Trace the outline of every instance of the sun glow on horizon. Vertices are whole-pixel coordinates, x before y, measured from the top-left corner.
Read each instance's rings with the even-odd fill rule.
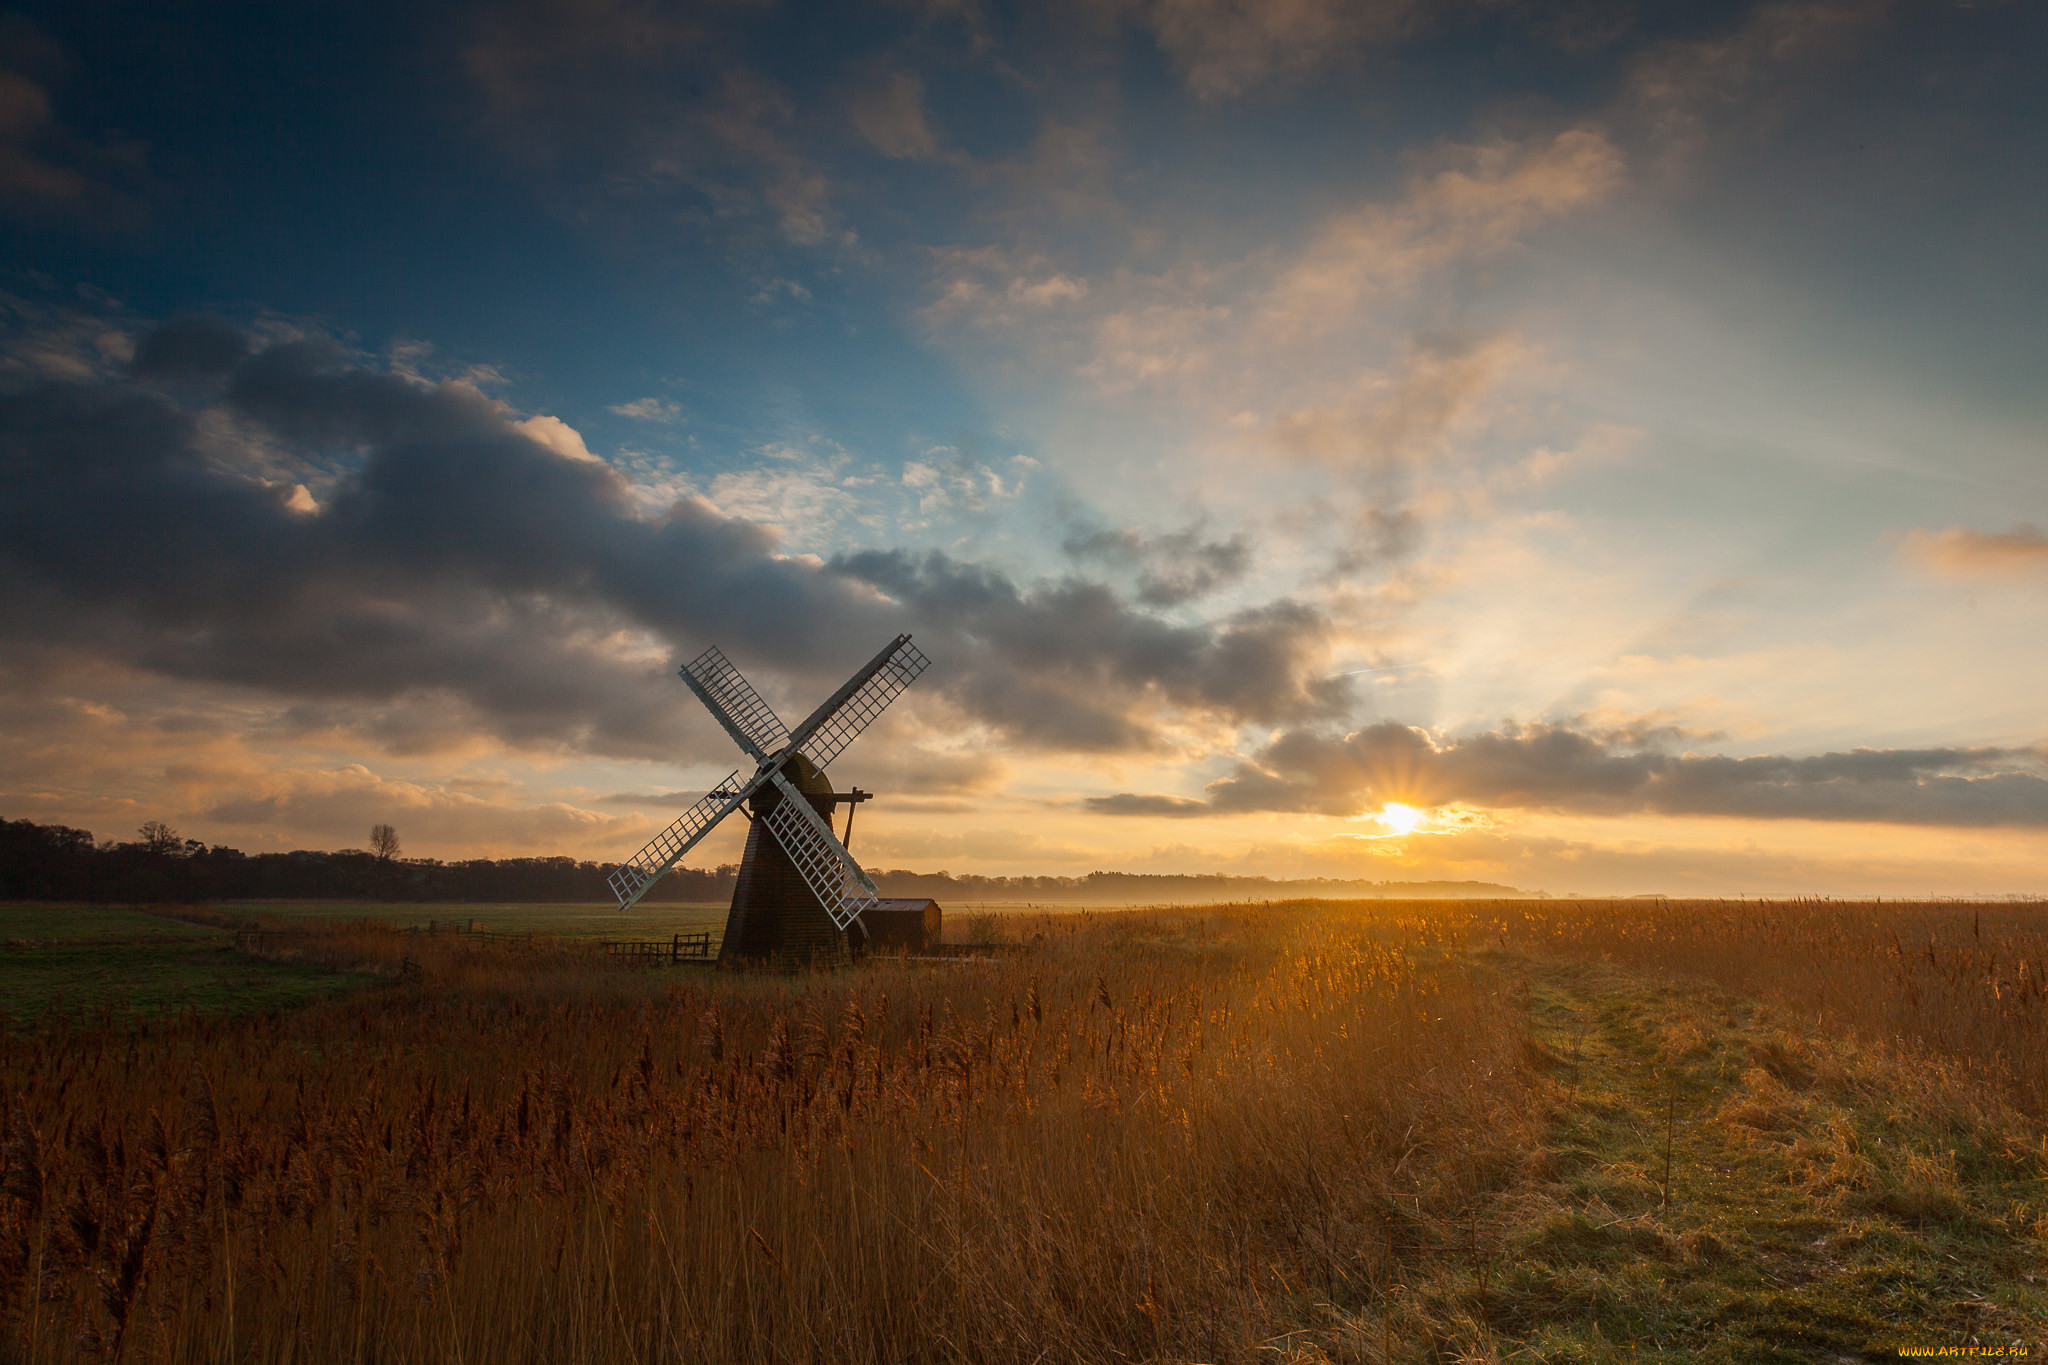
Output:
[[[1382,809],[1371,818],[1388,828],[1392,833],[1405,835],[1414,832],[1425,820],[1424,812],[1408,805],[1396,802],[1383,803]]]

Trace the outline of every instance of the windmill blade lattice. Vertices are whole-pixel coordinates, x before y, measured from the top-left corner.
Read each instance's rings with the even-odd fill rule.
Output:
[[[821,772],[931,665],[906,633],[891,641],[792,731],[720,650],[712,646],[678,670],[685,682],[732,737],[759,764],[753,776],[742,784],[735,771],[607,879],[624,909],[635,903],[722,820],[772,781],[781,799],[758,817],[780,851],[839,931],[845,930],[879,902],[879,892],[834,833],[830,821],[784,772],[805,772],[802,782],[820,787],[816,800],[836,801]],[[750,836],[728,925],[740,922],[758,842]]]
[[[607,880],[624,908],[634,902],[727,814],[749,796],[764,780],[760,775],[743,786],[739,785],[737,770],[716,786],[626,863],[617,868]]]
[[[930,660],[912,644],[910,635],[899,636],[806,720],[792,736],[793,745],[819,768],[824,769],[930,666]]]
[[[879,900],[879,892],[803,794],[776,770],[771,778],[783,800],[762,819],[839,929],[844,929]]]
[[[761,696],[717,647],[711,647],[682,667],[679,674],[734,739],[758,760],[765,760],[787,748],[790,737],[784,725]]]

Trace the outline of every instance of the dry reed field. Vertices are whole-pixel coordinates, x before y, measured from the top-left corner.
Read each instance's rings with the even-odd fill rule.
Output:
[[[1948,1058],[2009,1095],[2037,1119],[2048,1118],[2048,902],[1853,902],[1815,899],[1790,901],[1610,901],[1465,903],[1441,928],[1529,953],[1573,960],[1607,960],[1654,973],[1696,978],[1785,1005],[1829,1028],[1846,1028],[1871,1043]]]
[[[308,932],[286,951],[386,983],[272,1017],[57,1018],[0,1035],[0,1361],[1284,1361],[1862,1358],[1891,1329],[2022,1332],[2048,1220],[2042,1131],[2041,907],[1355,901],[1011,918],[976,929],[1008,950],[953,964],[881,960],[805,976],[617,968],[571,945],[414,938],[367,921]]]
[[[829,977],[691,977],[664,986],[585,965],[471,952],[425,963],[421,982],[270,1020],[65,1023],[0,1044],[9,1115],[0,1275],[10,1337],[19,1360],[997,1360],[1248,1357],[1316,1300],[1383,1275],[1391,1220],[1452,1216],[1503,1180],[1534,1119],[1522,1093],[1513,1009],[1477,975],[1432,953],[1420,926],[1272,911],[1055,920],[1039,952],[942,968],[884,963]]]

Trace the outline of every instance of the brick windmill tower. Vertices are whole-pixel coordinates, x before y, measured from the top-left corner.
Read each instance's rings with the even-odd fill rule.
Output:
[[[843,962],[867,937],[861,917],[883,905],[876,889],[831,827],[837,805],[847,804],[850,835],[853,805],[870,797],[863,791],[835,794],[824,769],[930,665],[907,634],[898,636],[790,732],[746,679],[714,646],[681,668],[682,679],[758,767],[750,779],[734,772],[609,877],[622,909],[632,905],[732,811],[744,808],[751,822],[720,954],[722,962]]]

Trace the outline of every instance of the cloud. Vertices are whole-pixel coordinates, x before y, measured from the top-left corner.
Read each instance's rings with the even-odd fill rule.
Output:
[[[1786,99],[1815,92],[1814,67],[1839,54],[1885,18],[1889,5],[1871,0],[1819,0],[1807,3],[1772,3],[1753,6],[1731,31],[1702,38],[1674,39],[1651,46],[1631,63],[1613,113],[1624,129],[1658,147],[1664,156],[1684,156],[1712,138],[1736,129],[1766,129],[1780,116]]]
[[[796,106],[780,88],[760,76],[737,69],[728,72],[713,99],[689,117],[679,137],[651,166],[656,174],[683,180],[707,173],[700,165],[709,150],[709,164],[728,178],[724,188],[751,181],[753,191],[777,217],[783,237],[792,244],[810,247],[845,238],[831,203],[831,184],[824,170],[795,147],[788,134],[797,120]]]
[[[1274,811],[1352,817],[1392,800],[1421,807],[1459,803],[1484,808],[1548,809],[1603,815],[1646,813],[1982,827],[2048,827],[2048,752],[2038,748],[1861,749],[1803,757],[1672,754],[1651,746],[1669,734],[1659,729],[1590,730],[1565,724],[1514,725],[1449,740],[1390,720],[1340,736],[1301,728],[1285,732],[1208,788],[1207,810],[1214,814]],[[1120,796],[1093,800],[1090,806],[1108,814],[1195,814],[1180,798]]]
[[[1956,578],[1989,578],[2022,576],[2048,570],[2048,537],[2032,527],[2022,525],[2002,533],[1988,533],[1955,526],[1935,533],[1921,528],[1909,532],[1902,542],[1901,552],[1907,560],[1941,576]]]
[[[707,793],[703,790],[686,790],[682,791],[647,793],[613,793],[596,798],[597,804],[616,805],[647,809],[686,809],[697,804]]]
[[[736,38],[715,6],[661,6],[634,0],[525,0],[475,9],[460,62],[480,100],[484,127],[507,154],[558,181],[557,192],[583,217],[606,205],[622,211],[619,223],[644,219],[650,199],[680,200],[684,209],[653,215],[666,229],[679,218],[706,230],[751,232],[766,218],[786,242],[800,246],[844,245],[853,240],[833,207],[830,178],[802,145],[806,124],[789,92],[739,58]]]
[[[1002,787],[1014,772],[1009,760],[991,748],[955,747],[927,742],[905,741],[889,735],[895,741],[864,750],[846,760],[847,780],[871,783],[894,799],[898,794],[932,798],[988,795]]]
[[[373,822],[392,822],[419,845],[444,847],[480,842],[535,852],[568,851],[585,856],[594,848],[618,847],[644,837],[654,826],[647,819],[602,814],[559,802],[525,804],[485,798],[443,786],[386,778],[357,763],[333,769],[296,771],[273,780],[265,793],[231,797],[197,813],[197,818],[212,827],[251,828],[268,833],[359,840]]]
[[[581,0],[519,0],[471,12],[474,28],[459,58],[470,80],[495,112],[509,115],[602,99],[606,93],[639,95],[641,83],[651,81],[665,68],[692,56],[708,44],[710,35],[693,9],[661,7],[632,0],[591,3]]]
[[[1160,795],[1145,795],[1122,793],[1108,796],[1087,797],[1083,802],[1084,807],[1093,813],[1116,816],[1137,816],[1183,818],[1213,815],[1216,810],[1208,803],[1197,799]]]
[[[953,512],[983,512],[1000,503],[1015,499],[1024,490],[1021,477],[1009,477],[973,458],[971,451],[949,446],[939,446],[924,450],[922,459],[904,462],[899,477],[900,485],[916,496],[918,511],[925,516]]]
[[[230,371],[248,355],[249,342],[242,332],[224,319],[203,313],[176,318],[148,332],[134,349],[130,371],[140,379],[199,380],[218,378]]]
[[[1278,415],[1264,426],[1268,439],[1282,451],[1340,469],[1421,463],[1441,457],[1451,439],[1483,422],[1482,400],[1506,378],[1531,364],[1530,350],[1516,335],[1498,334],[1462,344],[1412,342],[1396,366],[1363,375],[1339,402]]]
[[[82,137],[57,116],[52,95],[72,69],[69,54],[25,15],[0,14],[0,213],[24,221],[83,220],[103,228],[134,217],[137,207],[119,188],[140,178],[143,162],[141,145],[119,139]]]
[[[960,319],[982,329],[1024,322],[1037,324],[1062,315],[1064,307],[1089,298],[1094,288],[1087,279],[1055,266],[1044,253],[1009,251],[997,245],[971,248],[941,248],[932,252],[937,265],[938,296],[919,314],[926,323],[936,325]]]
[[[1545,139],[1449,147],[1441,153],[1445,168],[1413,179],[1402,198],[1390,204],[1371,203],[1326,221],[1313,242],[1276,282],[1262,306],[1262,328],[1284,336],[1315,335],[1353,320],[1364,303],[1455,261],[1494,254],[1507,249],[1540,224],[1599,201],[1621,183],[1625,168],[1621,153],[1599,128],[1579,125]]]
[[[513,424],[516,428],[533,440],[567,459],[598,463],[604,463],[589,451],[580,433],[559,418],[548,415],[538,415]]]
[[[1362,43],[1392,39],[1409,31],[1428,10],[1419,0],[1153,0],[1141,10],[1157,40],[1193,92],[1202,99],[1220,99],[1326,65]]]
[[[703,495],[722,515],[774,530],[779,537],[785,534],[800,544],[815,545],[829,539],[828,532],[843,519],[853,517],[859,508],[855,497],[843,486],[836,451],[821,458],[796,448],[772,447],[756,452],[771,462],[724,471],[712,478]]]
[[[65,822],[124,836],[146,819],[164,819],[198,838],[245,847],[360,845],[371,823],[398,822],[410,850],[452,857],[562,851],[583,856],[638,847],[656,821],[591,812],[563,802],[531,799],[523,783],[494,775],[503,751],[472,743],[470,757],[491,765],[492,775],[423,776],[334,760],[337,735],[307,728],[284,705],[264,704],[243,693],[152,675],[31,645],[0,650],[0,808],[18,817]],[[464,755],[442,752],[435,764],[462,768]]]
[[[1071,558],[1138,570],[1138,598],[1152,606],[1169,607],[1189,602],[1241,580],[1251,567],[1253,552],[1249,537],[1242,531],[1217,540],[1205,539],[1200,525],[1158,535],[1148,535],[1134,527],[1070,532],[1061,545]]]
[[[635,489],[556,418],[519,418],[463,381],[434,384],[370,365],[317,337],[236,352],[216,328],[181,323],[138,342],[141,376],[27,384],[0,399],[0,643],[291,700],[299,724],[379,735],[392,749],[429,749],[478,732],[534,749],[673,759],[677,735],[707,734],[672,675],[676,655],[716,641],[746,666],[833,680],[897,630],[912,630],[939,665],[924,696],[1017,742],[1080,749],[1156,746],[1163,718],[1177,711],[1272,725],[1335,717],[1349,704],[1346,684],[1325,680],[1331,625],[1317,607],[1283,599],[1206,624],[1168,623],[1103,584],[1075,578],[1028,582],[944,555],[875,548],[822,560],[785,553],[778,533],[693,496],[647,513]],[[328,471],[316,498],[274,472],[292,461]],[[145,377],[212,373],[207,387],[171,396]],[[803,490],[772,479],[757,492],[786,501]]]
[[[686,501],[656,520],[640,517],[626,483],[559,424],[519,424],[465,384],[428,385],[352,363],[325,342],[288,342],[254,353],[233,371],[207,411],[263,428],[266,442],[357,452],[308,514],[298,489],[264,479],[257,451],[240,469],[194,411],[129,383],[43,384],[0,397],[0,466],[11,493],[0,510],[0,638],[55,645],[168,675],[263,689],[311,703],[382,707],[435,693],[457,699],[468,721],[518,742],[642,754],[674,730],[679,707],[638,633],[764,644],[775,662],[805,653],[774,644],[759,612],[783,616],[818,645],[853,653],[887,626],[861,597],[806,567],[776,558],[771,534]],[[165,349],[146,338],[139,355]]]
[[[902,159],[928,159],[938,154],[940,142],[928,122],[924,106],[924,83],[915,73],[897,70],[856,96],[851,105],[855,127],[876,149],[888,157]]]
[[[1229,304],[1177,299],[1133,303],[1098,317],[1092,329],[1090,358],[1078,368],[1081,374],[1095,381],[1105,392],[1115,393],[1165,381],[1202,379],[1216,370],[1218,357],[1233,341],[1231,323],[1239,311]]]
[[[680,404],[654,397],[646,397],[626,403],[608,406],[607,411],[620,416],[643,421],[671,424],[681,420],[683,412]]]
[[[22,206],[70,203],[83,197],[89,183],[79,172],[44,159],[37,145],[46,137],[52,119],[48,92],[34,82],[14,72],[0,71],[0,201]]]
[[[1236,612],[1215,625],[1174,623],[1132,609],[1105,585],[1075,578],[1021,585],[1000,574],[937,552],[865,551],[835,557],[829,568],[872,585],[936,630],[961,671],[951,689],[965,708],[1025,742],[1078,750],[1144,749],[1161,743],[1156,716],[1167,709],[1259,723],[1343,714],[1353,702],[1348,680],[1325,677],[1334,627],[1320,608],[1286,598]]]
[[[774,278],[765,283],[751,298],[751,302],[763,306],[771,306],[784,299],[797,303],[809,301],[812,296],[810,290],[799,281],[783,278]]]
[[[1384,346],[1391,303],[1409,303],[1426,277],[1507,252],[1543,227],[1605,199],[1625,178],[1622,154],[1599,127],[1584,124],[1542,136],[1437,146],[1429,169],[1413,175],[1391,195],[1377,194],[1320,220],[1304,245],[1284,253],[1265,246],[1222,260],[1184,257],[1156,274],[1121,268],[1088,273],[1046,251],[1039,231],[1020,232],[1018,246],[994,244],[936,251],[935,297],[919,315],[934,330],[958,325],[1014,337],[1051,362],[1063,363],[1107,396],[1163,391],[1220,421],[1293,403],[1296,445],[1307,448],[1322,440],[1306,427],[1356,420],[1363,405],[1385,397],[1363,389],[1390,376],[1370,369],[1361,383],[1355,340]],[[1408,342],[1399,381],[1411,387],[1478,379],[1518,358],[1519,342],[1506,332],[1474,342],[1444,336]],[[1390,409],[1380,415],[1390,438],[1405,414]]]

